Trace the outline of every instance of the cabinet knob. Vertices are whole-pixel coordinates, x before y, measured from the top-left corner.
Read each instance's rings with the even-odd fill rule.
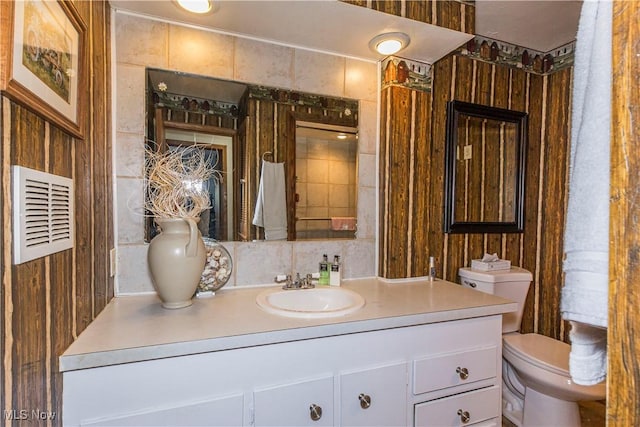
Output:
[[[456,368],[456,373],[459,375],[460,379],[465,380],[469,377],[469,373],[467,368],[459,367]]]
[[[320,420],[322,416],[322,408],[319,406],[315,404],[311,404],[310,408],[310,416],[311,420],[316,421]]]
[[[360,400],[360,405],[362,409],[366,409],[370,407],[371,405],[371,398],[370,396],[363,393],[362,393],[358,396],[359,402]]]
[[[464,411],[461,409],[460,408],[457,412],[457,413],[460,417],[461,422],[464,424],[468,423],[470,420],[470,414],[468,411]]]

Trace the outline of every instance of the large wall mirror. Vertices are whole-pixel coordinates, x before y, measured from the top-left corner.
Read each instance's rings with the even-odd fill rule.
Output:
[[[263,228],[252,224],[259,189],[263,162],[284,163],[285,211],[280,213],[287,224],[287,240],[355,238],[357,227],[357,205],[358,101],[224,80],[157,69],[147,69],[147,146],[155,150],[179,150],[194,143],[205,152],[207,160],[219,171],[219,178],[208,184],[211,208],[202,215],[199,226],[203,236],[223,241],[254,241],[267,239]],[[157,232],[153,219],[147,219],[145,226],[145,239],[150,240]]]
[[[444,229],[445,233],[514,233],[523,232],[524,222],[524,204],[525,162],[527,138],[527,113],[458,101],[449,101],[447,111],[446,152],[445,154]]]

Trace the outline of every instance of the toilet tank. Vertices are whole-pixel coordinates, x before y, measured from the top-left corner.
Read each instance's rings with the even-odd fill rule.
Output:
[[[518,267],[512,267],[508,270],[494,271],[483,271],[473,270],[469,268],[460,268],[458,272],[460,279],[462,285],[476,290],[496,295],[515,302],[519,305],[517,311],[513,313],[507,313],[503,315],[503,333],[506,333],[519,331],[521,323],[524,306],[532,278],[531,272]]]

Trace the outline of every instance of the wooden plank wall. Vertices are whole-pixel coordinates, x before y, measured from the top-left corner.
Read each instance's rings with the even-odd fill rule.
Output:
[[[408,18],[430,24],[468,33],[473,35],[475,28],[475,6],[470,2],[466,2],[454,0],[341,0],[345,2],[364,7],[368,7],[374,10]]]
[[[112,197],[110,44],[110,15],[108,3],[79,1],[74,3],[88,28],[88,38],[85,52],[89,76],[88,85],[79,95],[87,98],[87,110],[79,113],[85,115],[85,140],[74,139],[17,103],[1,95],[0,133],[2,138],[1,164],[2,186],[0,220],[2,224],[0,243],[3,255],[1,260],[2,276],[0,349],[3,357],[0,372],[0,407],[3,412],[2,425],[34,424],[41,425],[61,425],[62,376],[58,371],[58,357],[99,313],[113,296],[113,281],[109,276],[109,249],[113,247]],[[15,164],[73,178],[75,187],[76,239],[75,248],[18,265],[12,265],[11,166]],[[36,420],[32,411],[39,411],[47,416],[55,415],[54,419]]]
[[[450,55],[435,64],[432,93],[425,93],[399,87],[384,88],[381,98],[380,229],[380,273],[383,277],[394,278],[426,275],[429,256],[436,256],[438,277],[457,282],[457,268],[469,265],[471,259],[480,257],[486,252],[495,253],[533,272],[534,279],[526,305],[522,331],[533,331],[564,340],[567,333],[559,312],[559,298],[562,281],[562,242],[566,195],[567,153],[569,141],[571,68],[542,76],[457,55]],[[446,234],[442,232],[444,175],[446,102],[452,99],[529,112],[529,124],[525,193],[525,232],[521,234]]]
[[[613,2],[613,46],[612,57],[616,59],[613,63],[611,181],[611,226],[609,306],[607,400],[607,426],[640,426],[640,367],[638,363],[638,349],[640,345],[640,316],[637,306],[640,299],[640,261],[638,257],[638,247],[640,239],[640,227],[637,220],[640,182],[640,84],[638,78],[640,71],[640,62],[638,58],[640,38],[640,2]]]

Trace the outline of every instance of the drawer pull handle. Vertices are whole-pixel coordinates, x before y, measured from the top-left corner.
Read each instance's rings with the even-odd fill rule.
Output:
[[[469,373],[467,368],[456,367],[456,373],[459,374],[460,379],[465,380],[469,377]]]
[[[316,421],[320,420],[322,416],[322,408],[319,406],[315,404],[311,404],[310,409],[310,416],[311,420]]]
[[[470,414],[468,411],[464,411],[461,409],[460,408],[457,412],[457,413],[460,417],[461,422],[464,424],[468,423],[470,420]]]
[[[464,282],[472,288],[476,288],[477,286],[478,285],[474,282],[470,282],[466,281]]]
[[[359,402],[360,400],[360,405],[362,409],[366,409],[370,407],[371,405],[371,398],[370,396],[363,393],[362,393],[358,396]]]

